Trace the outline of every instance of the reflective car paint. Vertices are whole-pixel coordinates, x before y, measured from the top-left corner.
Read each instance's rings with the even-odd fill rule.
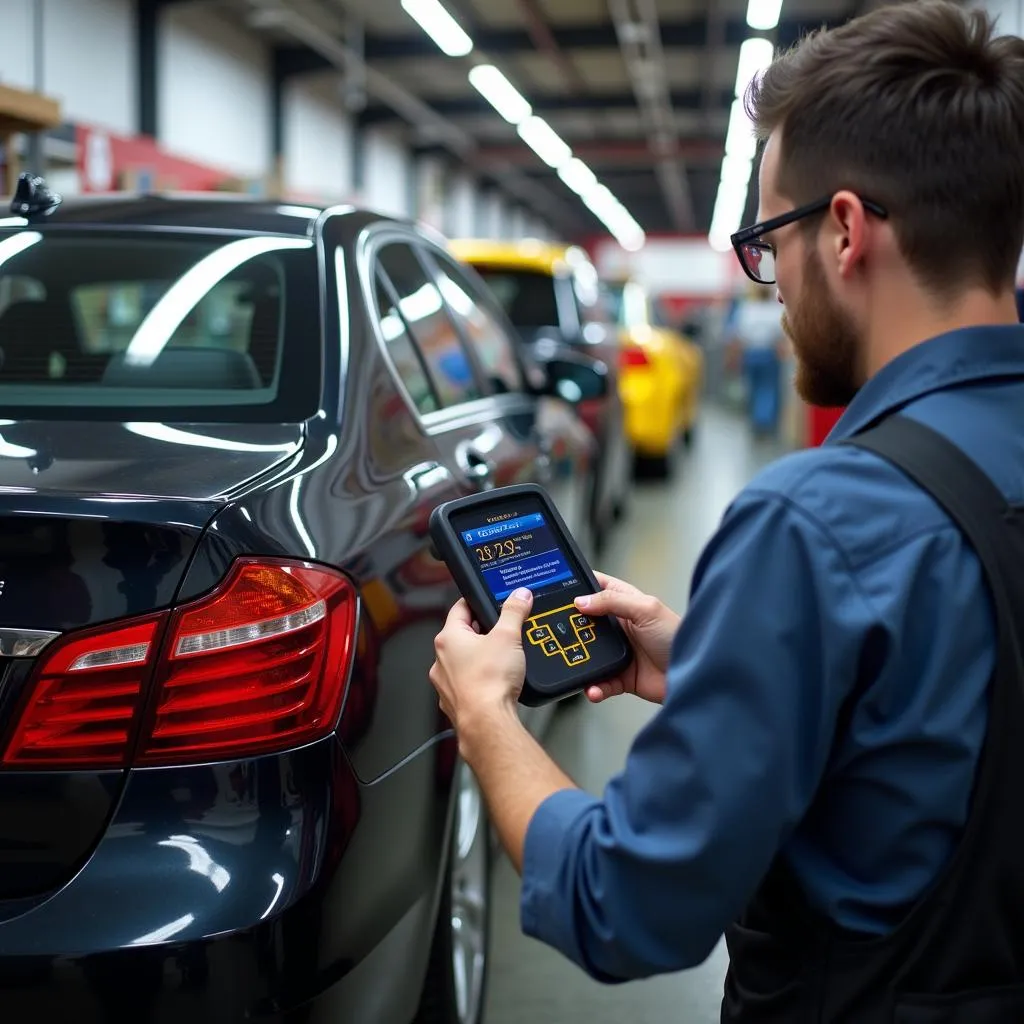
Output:
[[[0,537],[15,522],[49,553],[35,582],[13,543],[0,548],[0,626],[67,629],[183,602],[211,590],[239,554],[296,557],[339,566],[354,582],[361,597],[356,652],[338,730],[325,739],[285,754],[188,767],[85,772],[0,772],[0,875],[35,855],[17,883],[0,890],[0,1001],[12,1020],[31,1015],[74,1024],[129,1019],[135,1024],[348,1019],[375,1024],[411,1021],[424,977],[447,853],[456,748],[426,677],[436,633],[456,596],[449,574],[430,554],[425,522],[435,504],[475,488],[455,453],[460,442],[487,440],[499,480],[547,479],[568,505],[586,509],[582,488],[592,448],[565,402],[533,395],[497,395],[425,422],[410,409],[380,348],[358,255],[375,231],[396,231],[413,244],[435,244],[413,227],[350,211],[279,213],[272,205],[233,201],[100,200],[63,206],[52,218],[62,229],[272,231],[312,233],[317,241],[323,355],[321,401],[301,425],[150,423],[14,422],[0,428]],[[0,690],[0,730],[5,728],[33,666],[27,659],[6,659]]]

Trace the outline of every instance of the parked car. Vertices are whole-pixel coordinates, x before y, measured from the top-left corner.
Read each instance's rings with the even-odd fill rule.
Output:
[[[621,329],[620,390],[625,408],[626,430],[641,469],[663,476],[670,472],[673,455],[681,444],[690,446],[698,418],[703,380],[703,351],[694,341],[668,323],[645,288],[637,280],[621,279],[604,282],[615,321]]]
[[[431,556],[426,522],[435,504],[494,484],[544,482],[573,525],[585,521],[591,439],[570,405],[490,312],[492,300],[438,242],[413,226],[367,213],[222,198],[106,197],[58,205],[38,181],[21,189],[24,213],[0,225],[0,790],[0,999],[5,1019],[84,1024],[227,1024],[341,1020],[372,1024],[475,1024],[483,1006],[488,944],[488,828],[486,811],[427,678],[435,636],[457,595],[446,567]]]
[[[596,550],[601,552],[614,524],[625,512],[631,480],[632,454],[625,430],[625,415],[619,389],[620,339],[602,294],[596,269],[581,248],[526,240],[518,243],[478,240],[456,240],[451,243],[452,253],[475,269],[497,299],[533,356],[540,361],[571,359],[595,367],[607,383],[597,394],[581,396],[577,406],[598,440],[601,454],[594,481],[592,519]]]

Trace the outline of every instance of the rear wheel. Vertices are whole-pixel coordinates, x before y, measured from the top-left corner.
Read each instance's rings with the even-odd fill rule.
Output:
[[[483,1018],[488,964],[490,911],[490,869],[489,828],[485,805],[475,778],[466,765],[460,763],[457,775],[458,789],[448,867],[440,904],[428,971],[415,1024],[481,1024]]]

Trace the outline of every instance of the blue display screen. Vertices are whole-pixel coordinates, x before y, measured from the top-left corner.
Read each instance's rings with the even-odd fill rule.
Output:
[[[494,599],[500,603],[519,587],[527,587],[537,595],[572,587],[581,581],[560,546],[543,512],[532,512],[509,517],[460,531],[462,541],[474,557],[477,567]]]

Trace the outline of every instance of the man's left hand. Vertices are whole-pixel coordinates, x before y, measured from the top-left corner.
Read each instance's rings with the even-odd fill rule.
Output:
[[[439,695],[441,709],[451,721],[460,738],[477,723],[511,711],[516,714],[516,703],[521,692],[525,676],[525,655],[522,643],[522,628],[533,604],[533,594],[527,589],[516,590],[504,603],[498,622],[488,634],[481,634],[476,627],[466,601],[461,600],[451,609],[444,627],[435,640],[436,660],[428,675]]]

